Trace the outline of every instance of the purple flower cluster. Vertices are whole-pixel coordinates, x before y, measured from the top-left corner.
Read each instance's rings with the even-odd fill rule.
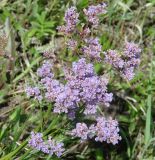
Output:
[[[140,54],[141,50],[138,46],[138,45],[132,42],[131,43],[127,42],[125,45],[124,51],[122,53],[124,54],[119,54],[118,51],[112,50],[110,50],[106,52],[104,52],[105,57],[105,61],[111,64],[115,68],[119,71],[124,79],[131,80],[133,79],[135,74],[134,71],[140,63]]]
[[[105,106],[109,107],[113,97],[113,94],[107,91],[108,80],[106,76],[98,76],[95,72],[94,67],[92,63],[87,63],[87,60],[85,58],[81,58],[77,61],[72,63],[72,68],[64,68],[64,82],[55,78],[52,72],[52,65],[49,61],[45,61],[41,67],[37,70],[37,74],[40,80],[39,84],[42,89],[42,93],[38,87],[27,87],[26,92],[29,97],[34,97],[39,100],[43,99],[42,98],[41,93],[44,94],[44,98],[49,102],[54,102],[54,107],[53,112],[58,113],[66,113],[70,119],[74,119],[78,110],[82,111],[86,115],[94,115],[90,117],[97,116],[97,112],[100,106]],[[74,6],[68,9],[65,14],[65,25],[58,27],[58,30],[68,36],[67,46],[70,50],[79,52],[83,52],[89,60],[101,60],[102,47],[99,41],[99,38],[91,37],[90,34],[93,29],[98,26],[99,22],[99,14],[106,14],[106,4],[102,3],[95,6],[89,6],[88,9],[84,9],[84,13],[87,18],[87,24],[78,23],[79,21],[79,13],[77,13],[77,9]],[[83,122],[76,124],[76,128],[72,130],[70,134],[76,137],[81,138],[81,140],[92,139],[94,138],[96,142],[97,141],[111,143],[115,146],[121,138],[119,134],[118,122],[116,120],[112,120],[112,118],[107,119],[103,117],[98,117],[95,122],[89,126]],[[109,50],[106,52],[104,52],[105,57],[105,61],[110,64],[121,73],[121,76],[130,81],[134,76],[134,72],[135,68],[139,65],[141,59],[139,59],[141,50],[136,44],[127,42],[125,46],[123,51],[119,53],[118,51],[114,50]],[[63,143],[59,143],[54,140],[50,138],[46,141],[43,140],[43,136],[41,133],[37,133],[31,132],[31,138],[29,141],[29,145],[34,148],[48,154],[52,155],[54,154],[60,157],[64,151]],[[47,55],[48,58],[48,53],[44,53]]]
[[[105,56],[105,61],[109,63],[115,67],[115,68],[122,69],[124,65],[124,61],[116,50],[109,50],[108,52],[104,52]]]
[[[68,48],[72,50],[73,51],[76,49],[77,45],[77,41],[73,40],[69,40],[67,43]]]
[[[127,57],[132,58],[139,58],[140,56],[141,50],[138,45],[132,42],[126,42],[125,44],[124,53]]]
[[[52,140],[50,136],[49,139],[46,141],[43,140],[43,136],[42,133],[37,133],[31,132],[31,137],[28,142],[29,146],[30,146],[35,149],[43,152],[47,154],[53,155],[54,154],[58,157],[60,157],[64,151],[65,149],[63,148],[64,144],[60,142],[58,142],[53,139]]]
[[[81,138],[81,140],[86,140],[86,139],[95,137],[95,141],[99,141],[101,142],[106,141],[108,143],[112,143],[113,145],[117,144],[120,139],[121,141],[121,138],[118,133],[119,132],[118,123],[116,120],[112,120],[112,118],[107,119],[103,117],[99,117],[98,119],[97,117],[97,122],[96,124],[92,124],[89,128],[85,123],[78,123],[76,124],[76,128],[72,130],[70,134],[73,136]]]
[[[40,77],[41,76],[42,76],[41,80],[41,84],[42,84],[46,91],[45,93],[45,97],[48,101],[55,102],[54,112],[56,113],[60,113],[64,112],[69,114],[69,115],[73,117],[75,116],[75,112],[78,107],[78,103],[81,102],[85,106],[85,110],[84,113],[87,114],[92,114],[96,113],[97,109],[97,105],[103,104],[107,106],[109,106],[109,104],[112,100],[112,93],[107,93],[107,89],[108,79],[104,77],[97,76],[91,63],[86,63],[86,60],[83,58],[76,62],[73,62],[72,67],[70,73],[67,71],[65,71],[66,84],[62,84],[57,80],[53,78],[51,71],[49,68],[45,69],[45,64],[39,69],[38,69]],[[42,70],[44,71],[42,74]]]
[[[77,23],[78,23],[79,19],[78,21],[79,14],[76,12],[76,8],[74,7],[72,7],[68,9],[65,14],[65,19],[66,25],[60,26],[56,28],[59,30],[59,31],[64,33],[67,34],[72,33],[70,32],[74,31],[75,28]]]
[[[90,126],[90,131],[91,129],[94,133],[95,132],[96,137],[95,140],[98,141],[102,142],[105,141],[108,143],[112,143],[114,145],[118,143],[118,140],[121,140],[121,138],[118,133],[119,132],[118,123],[116,120],[112,120],[112,118],[106,119],[103,117],[99,117],[98,119],[97,117],[97,121],[96,125],[94,125]]]
[[[95,27],[98,26],[99,20],[98,15],[101,14],[105,14],[106,12],[105,7],[106,9],[106,4],[104,3],[100,4],[99,4],[95,6],[93,5],[89,6],[88,9],[84,9],[84,12],[87,17],[89,22],[93,24],[92,25]]]
[[[88,137],[89,129],[85,123],[77,123],[76,126],[77,127],[70,132],[71,135],[77,137],[82,139],[80,140],[86,140]]]
[[[45,61],[42,66],[42,67],[37,70],[37,75],[40,77],[53,77],[53,74],[51,72],[52,64],[50,62],[46,61]]]
[[[72,7],[68,9],[65,14],[65,19],[66,25],[64,26],[59,26],[58,29],[61,33],[62,32],[67,35],[80,33],[78,34],[81,36],[79,37],[82,41],[82,42],[86,43],[86,46],[82,47],[80,51],[81,51],[86,55],[92,58],[100,59],[100,55],[102,48],[102,47],[99,42],[99,39],[97,38],[90,38],[89,35],[91,31],[88,27],[86,27],[87,25],[80,27],[83,29],[79,29],[76,25],[79,21],[78,16],[79,18],[79,14],[76,12],[76,8],[74,7]],[[92,26],[97,26],[99,22],[99,18],[98,15],[104,13],[106,13],[105,6],[106,8],[106,4],[104,3],[93,6],[89,6],[88,9],[84,9],[84,12],[87,17],[89,23],[90,21]],[[73,51],[74,51],[77,46],[78,46],[77,41],[70,39],[72,40],[68,40],[67,45],[67,47]],[[74,32],[75,30],[76,27],[76,32]],[[81,45],[82,44],[78,45],[81,46]]]
[[[125,43],[124,53],[125,59],[124,70],[122,72],[123,79],[124,78],[128,80],[134,79],[133,78],[135,74],[134,72],[135,68],[137,68],[139,66],[140,62],[140,56],[141,50],[138,45],[132,42],[131,43],[127,42],[128,43]]]
[[[100,45],[99,40],[98,38],[88,38],[90,39],[85,39],[86,44],[87,45],[83,47],[82,50],[84,53],[85,54],[90,57],[93,58],[100,59],[100,54],[102,50],[102,46]]]
[[[100,77],[95,74],[93,67],[94,66],[90,63],[87,64],[85,59],[83,58],[77,62],[73,62],[71,73],[68,77],[68,74],[66,78],[68,80],[65,86],[68,88],[65,94],[69,92],[69,93],[67,96],[70,101],[71,105],[67,108],[76,108],[78,102],[83,102],[84,106],[85,104],[85,109],[84,113],[87,114],[92,114],[96,113],[96,106],[100,104],[105,104],[103,105],[109,106],[109,102],[113,101],[112,100],[112,93],[107,93],[107,86],[108,80],[104,77]]]
[[[32,87],[28,86],[25,91],[26,91],[28,97],[33,97],[38,100],[41,101],[43,97],[42,96],[40,91],[38,87]]]

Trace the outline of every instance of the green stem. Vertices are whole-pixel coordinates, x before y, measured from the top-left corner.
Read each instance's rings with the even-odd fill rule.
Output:
[[[152,106],[151,108],[152,104],[152,63],[151,61],[150,73],[149,82],[148,91],[147,106],[146,120],[145,131],[145,144],[146,146],[149,142],[151,138],[151,118],[152,120],[151,114],[151,110]]]
[[[36,65],[42,58],[43,57],[38,57],[36,60],[31,63],[29,67],[18,76],[13,80],[13,83],[15,83],[19,81],[21,79],[27,74],[28,74],[32,67]]]
[[[26,146],[28,142],[26,141],[24,141],[17,149],[5,156],[0,159],[1,160],[11,160],[13,156],[15,156],[20,150]]]

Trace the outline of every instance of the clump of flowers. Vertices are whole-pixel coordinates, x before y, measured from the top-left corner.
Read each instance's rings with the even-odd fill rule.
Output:
[[[109,106],[109,104],[112,100],[112,93],[107,93],[107,88],[108,80],[106,77],[98,76],[95,72],[93,66],[94,65],[90,63],[86,63],[86,58],[82,58],[77,61],[78,62],[73,62],[72,67],[70,71],[72,73],[68,74],[66,70],[65,77],[66,81],[67,80],[66,84],[61,84],[58,80],[54,79],[54,75],[51,73],[51,69],[48,67],[47,69],[43,68],[49,63],[45,62],[42,67],[38,69],[37,73],[41,78],[40,82],[43,86],[44,89],[45,87],[45,99],[46,99],[50,102],[55,102],[55,106],[53,111],[56,113],[61,113],[63,112],[68,113],[72,111],[73,116],[73,112],[77,107],[78,109],[78,103],[82,103],[85,107],[84,113],[87,114],[93,114],[97,112],[97,105],[104,104],[102,105]]]
[[[30,146],[35,149],[43,152],[47,154],[53,155],[54,154],[58,157],[60,157],[65,150],[63,147],[65,145],[61,142],[58,142],[50,137],[48,137],[50,138],[46,141],[43,140],[43,135],[44,134],[40,133],[31,132],[31,136],[28,142],[29,146]]]
[[[53,74],[51,72],[52,65],[49,61],[45,61],[42,66],[42,67],[37,70],[37,75],[40,77],[53,77]]]
[[[132,42],[129,43],[128,41],[126,44],[125,42],[125,47],[123,52],[124,54],[125,59],[124,70],[122,71],[122,75],[125,79],[129,80],[133,79],[134,75],[135,75],[134,70],[139,66],[140,62],[140,56],[141,50],[138,45]]]
[[[99,43],[99,39],[97,38],[88,38],[90,39],[85,39],[86,44],[87,45],[82,48],[83,53],[92,58],[100,59],[100,54],[102,50],[102,47]]]
[[[106,8],[106,4],[104,3],[100,4],[99,4],[95,6],[93,5],[89,6],[88,9],[84,9],[84,12],[87,17],[89,23],[90,22],[94,27],[98,26],[99,22],[99,20],[98,15],[101,14],[105,14],[106,13],[106,9],[104,8]]]
[[[112,143],[113,145],[117,144],[120,139],[121,141],[121,138],[118,133],[119,133],[118,123],[117,121],[112,119],[112,118],[107,119],[103,117],[99,117],[98,119],[97,117],[97,123],[95,125],[91,125],[90,128],[90,132],[92,132],[92,136],[94,132],[95,139],[96,141],[100,141],[101,142],[106,141],[108,143]]]
[[[140,56],[141,50],[138,45],[132,42],[126,42],[125,45],[124,49],[120,54],[118,51],[114,50],[110,50],[106,52],[104,52],[105,57],[105,61],[112,65],[114,68],[118,70],[123,78],[130,81],[131,80],[133,79],[135,74],[134,71],[138,66],[140,63]]]
[[[67,43],[68,48],[72,50],[73,51],[76,49],[77,45],[77,41],[73,40],[69,40]]]
[[[69,34],[75,30],[76,24],[77,24],[79,20],[78,19],[79,15],[76,11],[76,8],[74,7],[72,7],[68,9],[65,14],[65,19],[66,25],[60,26],[56,28],[61,32],[62,32],[67,35],[68,34]]]
[[[86,140],[88,138],[89,130],[89,129],[85,123],[77,123],[76,126],[76,128],[72,130],[70,134],[73,136],[80,138],[82,139],[80,140]]]
[[[28,97],[33,97],[38,100],[41,101],[43,97],[41,95],[40,89],[37,87],[32,87],[28,86],[25,91],[26,91]]]
[[[106,52],[102,52],[102,47],[100,43],[100,39],[94,35],[92,37],[90,33],[93,32],[94,26],[96,30],[99,23],[99,14],[106,14],[106,5],[107,4],[103,3],[95,6],[90,6],[86,9],[83,10],[87,20],[86,24],[80,23],[79,16],[75,7],[72,7],[67,10],[65,14],[65,25],[61,26],[57,28],[59,32],[63,32],[66,37],[67,41],[67,47],[74,53],[75,49],[80,57],[77,61],[72,62],[72,66],[70,68],[64,67],[64,79],[58,80],[55,76],[53,72],[52,65],[49,61],[45,61],[41,67],[37,71],[37,73],[40,78],[39,85],[42,89],[41,93],[39,89],[38,92],[34,91],[32,87],[28,88],[26,92],[30,96],[36,97],[37,96],[43,96],[45,100],[49,102],[54,104],[53,112],[59,114],[66,113],[69,119],[74,120],[76,119],[76,113],[83,114],[87,117],[94,117],[94,122],[88,126],[83,122],[79,123],[79,122],[76,123],[76,127],[70,133],[70,135],[80,138],[81,140],[94,139],[97,141],[111,143],[114,145],[118,143],[121,139],[119,133],[118,122],[110,118],[106,118],[102,116],[100,112],[103,106],[109,107],[111,102],[113,98],[113,94],[108,91],[108,80],[107,76],[103,75],[99,75],[95,72],[94,67],[94,61],[100,60],[96,62],[104,63],[105,62],[111,64],[115,69],[119,71],[121,75],[124,79],[131,80],[134,76],[134,71],[138,66],[140,62],[140,55],[141,49],[135,43],[131,42],[127,42],[121,52],[114,50],[109,50]],[[50,139],[45,143],[42,139],[42,135],[32,133],[32,137],[29,143],[32,147],[47,153],[53,154],[54,153],[58,156],[60,156],[64,150],[62,147],[62,144],[58,144],[54,141]],[[103,54],[100,53],[104,53],[104,60],[103,58]],[[85,58],[81,57],[83,54]]]
[[[76,128],[72,130],[70,134],[73,136],[81,138],[81,140],[85,140],[89,138],[91,139],[95,137],[95,141],[99,141],[101,142],[106,141],[108,143],[112,143],[113,145],[117,144],[120,139],[121,141],[121,138],[118,133],[119,132],[118,123],[116,120],[112,120],[112,118],[107,119],[104,117],[98,117],[96,121],[97,121],[96,124],[92,124],[89,128],[85,123],[78,123],[76,124]]]
[[[114,67],[118,69],[122,69],[124,65],[124,61],[116,50],[109,50],[109,51],[104,53],[105,55],[105,61],[109,63],[114,66]]]

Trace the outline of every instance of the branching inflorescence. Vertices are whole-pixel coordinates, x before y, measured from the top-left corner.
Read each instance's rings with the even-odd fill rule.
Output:
[[[60,142],[58,142],[53,139],[52,140],[50,136],[49,139],[46,141],[43,140],[43,136],[42,133],[39,133],[31,132],[31,136],[29,142],[28,142],[31,147],[35,148],[35,149],[51,155],[55,154],[56,156],[60,157],[64,151],[64,147],[63,149],[64,144]]]
[[[121,138],[118,133],[119,132],[118,123],[116,120],[112,120],[112,118],[106,119],[103,117],[98,117],[96,121],[97,121],[96,124],[92,124],[89,128],[85,123],[78,123],[76,124],[76,128],[71,131],[71,135],[81,138],[81,140],[85,140],[89,138],[91,139],[95,137],[95,141],[99,141],[101,142],[106,141],[108,143],[112,143],[113,145],[117,144],[120,139],[121,141]]]
[[[114,68],[118,70],[123,78],[130,81],[131,80],[132,80],[135,74],[134,71],[139,65],[140,63],[140,56],[141,50],[138,46],[136,43],[135,45],[132,41],[131,43],[127,42],[125,45],[124,49],[121,54],[118,51],[114,50],[110,50],[106,52],[104,52],[105,56],[105,61],[111,64]]]
[[[105,106],[109,107],[113,97],[113,94],[107,91],[108,79],[105,75],[100,76],[95,73],[93,63],[90,61],[96,60],[101,63],[104,62],[111,64],[121,75],[124,79],[129,80],[133,79],[135,73],[134,72],[135,68],[137,68],[140,62],[140,54],[141,50],[137,44],[127,42],[121,52],[114,50],[109,50],[103,53],[99,38],[90,35],[94,27],[96,30],[99,23],[99,14],[106,14],[106,5],[107,4],[103,3],[95,6],[90,6],[86,9],[83,10],[87,23],[84,27],[80,25],[79,15],[76,8],[72,7],[67,10],[65,14],[65,25],[57,27],[58,31],[62,33],[68,37],[67,46],[73,53],[75,50],[78,50],[78,52],[83,54],[85,58],[81,58],[77,61],[72,63],[72,67],[69,69],[64,68],[64,83],[56,79],[52,71],[52,67],[51,63],[47,61],[43,63],[42,67],[37,70],[37,74],[40,78],[39,86],[43,86],[41,87],[42,93],[38,87],[28,87],[26,90],[28,96],[32,96],[39,100],[45,99],[46,101],[54,103],[54,107],[53,112],[58,113],[67,113],[69,119],[74,120],[76,117],[76,112],[80,111],[86,115],[95,115],[96,119],[96,122],[88,126],[83,122],[76,124],[76,128],[71,131],[70,135],[78,137],[82,140],[90,139],[94,138],[96,142],[97,141],[111,143],[115,146],[121,138],[119,134],[118,122],[116,120],[112,120],[112,118],[106,118],[97,114],[98,110],[98,107]],[[42,138],[42,134],[38,133],[32,133],[29,143],[32,147],[47,153],[51,154],[55,153],[59,157],[65,149],[61,148],[63,145],[51,140],[49,140],[45,143]],[[104,60],[102,59],[104,56]]]

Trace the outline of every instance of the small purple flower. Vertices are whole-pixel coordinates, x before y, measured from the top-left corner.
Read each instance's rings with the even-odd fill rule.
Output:
[[[60,157],[65,150],[63,147],[65,145],[61,142],[58,142],[53,139],[52,140],[50,136],[47,142],[47,143],[49,147],[49,154],[52,155],[54,154],[58,157]]]
[[[84,58],[82,58],[77,61],[79,62],[73,62],[72,65],[72,70],[75,76],[79,77],[80,78],[89,76],[94,75],[94,72],[93,65],[89,63],[89,64],[86,63],[86,59]]]
[[[47,61],[43,63],[42,67],[38,68],[37,73],[39,77],[53,77],[53,74],[51,72],[52,64],[49,62]]]
[[[88,115],[95,114],[97,111],[97,105],[95,105],[87,104],[87,105],[84,111],[84,114]]]
[[[134,70],[139,66],[140,62],[140,56],[141,50],[138,45],[132,42],[126,42],[125,45],[124,50],[122,55],[118,54],[118,52],[114,50],[109,50],[108,52],[104,52],[105,56],[105,61],[111,64],[116,69],[120,72],[122,77],[127,80],[129,80],[129,81],[133,79],[135,75]]]
[[[105,61],[109,63],[114,66],[114,67],[119,69],[123,68],[124,64],[124,61],[123,60],[116,50],[109,50],[108,52],[104,52],[105,57]]]
[[[32,87],[28,86],[25,91],[26,91],[27,96],[29,97],[33,97],[38,100],[41,101],[42,99],[42,97],[40,91],[38,87]]]
[[[99,20],[98,15],[101,14],[105,14],[106,13],[105,6],[106,8],[106,4],[104,3],[100,4],[99,4],[95,6],[92,5],[87,8],[89,9],[84,9],[84,12],[87,17],[88,21],[93,24],[94,27],[98,26]]]
[[[137,58],[138,57],[139,58],[141,51],[141,50],[138,45],[132,42],[126,42],[125,44],[124,53],[127,57],[131,58],[135,57],[133,58]]]
[[[77,137],[81,138],[82,140],[86,140],[87,138],[88,132],[88,128],[86,124],[84,123],[77,123],[76,126],[76,128],[71,131],[71,135]]]
[[[67,43],[68,48],[72,50],[73,51],[76,49],[77,45],[77,41],[73,40],[69,40]]]
[[[141,50],[138,45],[132,42],[126,42],[125,45],[124,52],[125,60],[125,64],[123,69],[121,73],[122,73],[122,77],[125,79],[129,80],[129,81],[133,79],[135,74],[134,72],[135,68],[137,68],[139,66],[140,62],[140,56]]]
[[[43,152],[47,154],[53,155],[54,154],[58,157],[60,157],[65,150],[63,147],[65,145],[61,142],[58,142],[50,137],[49,138],[46,142],[45,140],[44,142],[42,133],[37,133],[31,132],[31,137],[28,142],[29,146],[30,146],[35,149]]]
[[[122,73],[123,78],[129,80],[129,81],[132,80],[135,74],[134,72],[134,68],[132,67],[128,68],[125,68]]]
[[[112,118],[106,119],[103,117],[99,117],[101,118],[97,118],[97,123],[95,127],[96,135],[96,136],[95,140],[98,141],[102,142],[105,141],[108,143],[112,143],[113,145],[117,144],[120,139],[121,141],[121,138],[118,133],[119,132],[118,123],[116,120],[112,120]]]
[[[103,117],[99,117],[98,119],[97,117],[97,123],[95,124],[93,124],[88,128],[86,124],[84,123],[78,123],[76,124],[76,128],[71,131],[71,135],[77,137],[81,138],[81,140],[86,140],[88,137],[92,139],[94,136],[95,138],[95,140],[98,141],[102,142],[105,141],[108,143],[112,143],[113,145],[117,144],[120,139],[121,141],[121,138],[118,133],[119,132],[118,123],[116,120],[112,120],[112,118],[107,119]]]
[[[67,25],[76,25],[79,20],[78,19],[79,15],[76,11],[76,8],[74,7],[72,7],[68,9],[67,10],[65,13],[65,21]]]
[[[44,153],[49,154],[50,153],[49,149],[49,145],[45,142],[43,142],[41,147],[41,151]]]
[[[38,150],[41,150],[43,146],[43,137],[42,133],[37,133],[31,132],[31,137],[28,143],[29,145],[30,146]]]
[[[102,46],[100,45],[99,40],[98,38],[91,38],[89,39],[85,39],[86,44],[87,45],[83,47],[82,50],[84,53],[85,54],[90,57],[93,58],[100,59],[100,54],[102,50]]]
[[[79,15],[76,11],[76,8],[74,7],[72,7],[68,9],[67,10],[65,13],[65,19],[66,25],[60,26],[57,27],[57,28],[59,32],[63,32],[63,33],[68,35],[69,34],[75,30],[76,24],[77,24],[79,20],[78,19]]]

